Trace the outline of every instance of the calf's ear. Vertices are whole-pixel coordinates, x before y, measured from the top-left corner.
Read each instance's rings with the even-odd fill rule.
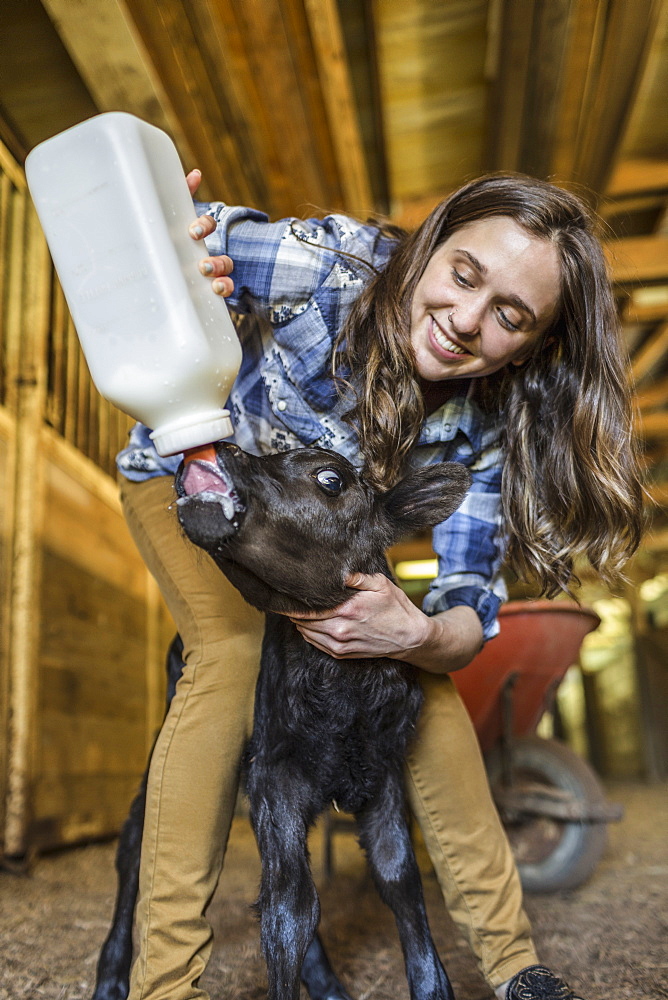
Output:
[[[412,472],[381,497],[381,504],[396,537],[410,532],[432,527],[449,517],[461,504],[471,484],[471,474],[462,464],[449,462],[428,466]]]

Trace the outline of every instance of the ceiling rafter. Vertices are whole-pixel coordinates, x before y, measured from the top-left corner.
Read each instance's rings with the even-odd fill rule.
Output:
[[[606,254],[611,271],[612,280],[619,285],[629,285],[657,281],[668,280],[668,237],[662,235],[641,236],[609,241],[605,243]]]
[[[326,108],[329,119],[345,202],[349,209],[363,218],[372,213],[374,209],[373,198],[355,104],[353,90],[336,0],[304,0],[305,8],[315,51]]]
[[[664,405],[668,399],[668,376],[664,376],[651,385],[642,388],[637,392],[636,397],[637,405],[641,411],[653,409]]]
[[[632,358],[631,369],[631,375],[634,382],[638,383],[647,376],[664,356],[668,350],[668,321],[658,327],[642,345]]]
[[[96,0],[41,0],[52,22],[100,111],[123,110],[132,112],[169,132],[183,155],[191,155],[188,142],[176,111],[160,81],[145,47],[128,14],[124,0],[108,0],[103,6]]]
[[[638,0],[632,5],[623,0],[554,0],[529,6],[521,0],[504,0],[498,41],[505,58],[497,60],[491,95],[490,134],[490,164],[493,169],[519,170],[545,177],[555,175],[563,182],[574,183],[592,198],[602,192],[618,156],[633,100],[640,83],[659,20],[660,0]]]

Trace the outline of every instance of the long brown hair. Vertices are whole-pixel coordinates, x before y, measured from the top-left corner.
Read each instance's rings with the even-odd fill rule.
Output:
[[[642,530],[642,495],[637,450],[632,429],[632,396],[628,380],[628,364],[595,220],[579,198],[546,182],[520,175],[491,175],[471,182],[441,203],[415,232],[399,237],[386,267],[371,280],[352,308],[337,343],[334,360],[336,370],[348,369],[354,402],[346,417],[358,432],[368,480],[385,489],[400,477],[418,438],[425,414],[410,337],[410,313],[414,290],[432,254],[452,233],[469,223],[494,216],[509,216],[535,237],[552,241],[558,249],[561,273],[560,309],[523,366],[480,381],[482,394],[503,415],[505,456],[502,491],[504,528],[508,536],[507,562],[520,577],[536,579],[541,593],[551,596],[572,586],[575,560],[584,554],[608,584],[617,581],[623,565],[638,546]]]

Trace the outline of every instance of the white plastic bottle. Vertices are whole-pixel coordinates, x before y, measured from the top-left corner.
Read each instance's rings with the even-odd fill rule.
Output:
[[[241,348],[225,304],[198,271],[198,261],[208,254],[205,247],[189,238],[188,227],[194,216],[192,201],[175,146],[164,132],[127,113],[113,112],[94,117],[36,146],[27,158],[26,177],[94,383],[104,398],[153,429],[152,437],[159,455],[169,455],[232,435],[233,427],[224,405],[241,362]]]

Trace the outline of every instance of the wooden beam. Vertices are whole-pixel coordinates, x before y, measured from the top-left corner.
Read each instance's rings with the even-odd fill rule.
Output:
[[[668,237],[661,235],[654,236],[641,236],[609,241],[604,246],[613,281],[618,284],[634,284],[652,281],[668,280]]]
[[[486,128],[485,118],[487,90],[484,75],[488,0],[469,0],[465,3],[436,3],[432,0],[379,0],[373,5],[378,51],[379,73],[384,115],[384,130],[389,175],[390,211],[395,214],[403,203],[434,193],[441,196],[484,169],[483,152]]]
[[[631,367],[631,374],[636,383],[641,381],[665,355],[668,350],[668,321],[653,332],[632,358]]]
[[[658,529],[648,533],[643,539],[642,548],[647,551],[660,553],[668,550],[668,529]]]
[[[623,0],[611,0],[605,5],[597,5],[605,15],[605,28],[598,56],[595,89],[575,168],[576,180],[601,193],[607,188],[611,173],[621,149],[634,101],[642,81],[643,74],[659,22],[661,0],[635,0],[634,4]]]
[[[198,166],[216,196],[244,204],[255,204],[257,192],[253,188],[253,171],[248,169],[248,163],[230,128],[225,95],[218,92],[211,78],[198,33],[191,17],[193,10],[190,4],[181,0],[131,0],[127,8],[153,67],[176,115],[186,131],[194,158],[187,166]]]
[[[605,21],[603,5],[585,0],[572,0],[568,40],[564,57],[559,99],[554,118],[554,133],[551,168],[556,178],[568,181],[576,175],[578,158],[587,126],[596,85],[597,54],[602,42]]]
[[[640,410],[650,410],[654,408],[668,404],[668,376],[664,376],[656,382],[641,390],[636,395],[636,400]]]
[[[168,132],[174,140],[183,159],[192,166],[193,154],[176,112],[129,13],[125,0],[56,0],[41,0],[61,39],[100,111],[123,110],[133,113]]]
[[[534,4],[535,11],[529,58],[528,73],[525,85],[520,152],[520,170],[535,176],[546,177],[552,173],[557,131],[555,127],[563,100],[566,68],[573,70],[567,59],[570,51],[573,5],[571,0],[550,0],[549,3]],[[578,72],[577,87],[582,90]]]
[[[628,301],[623,308],[622,321],[632,323],[657,322],[668,316],[668,285],[660,285],[634,289]]]
[[[375,207],[370,184],[343,37],[336,0],[304,0],[305,7],[316,57],[326,107],[347,209],[363,218],[372,213]]]
[[[656,33],[660,0],[607,0],[606,4],[585,0],[558,0],[529,4],[520,0],[507,0],[502,4],[501,23],[498,33],[500,57],[492,61],[490,124],[491,145],[490,166],[494,169],[514,169],[545,177],[554,176],[562,182],[574,181],[594,196],[605,189],[612,166],[619,153],[630,113]]]
[[[622,198],[650,192],[668,192],[668,161],[664,159],[631,159],[618,162],[613,171],[606,189],[606,198]]]
[[[535,4],[528,5],[521,0],[495,0],[491,13],[496,16],[492,22],[495,28],[487,60],[487,68],[490,83],[489,94],[488,163],[492,170],[520,170],[525,96],[529,70],[535,11]]]
[[[664,438],[668,437],[668,411],[657,411],[642,414],[639,429],[642,435],[647,438]]]
[[[664,507],[668,506],[668,482],[650,483],[647,488],[647,491],[652,501],[658,505]]]

